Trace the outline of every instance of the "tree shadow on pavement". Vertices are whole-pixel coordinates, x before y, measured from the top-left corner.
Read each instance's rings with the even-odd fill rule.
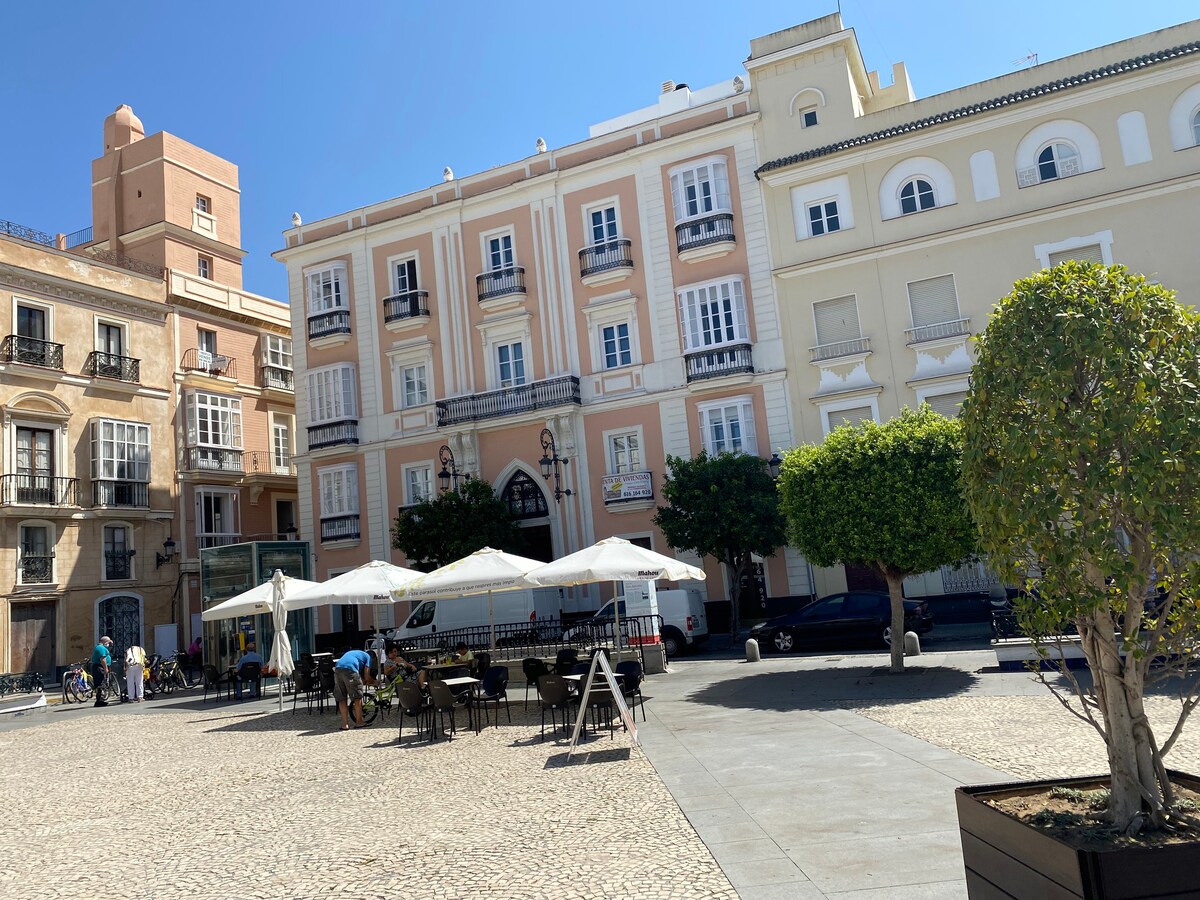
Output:
[[[902,674],[891,674],[886,666],[855,666],[763,673],[728,679],[706,686],[688,696],[690,702],[735,709],[788,712],[841,709],[864,702],[892,705],[958,695],[968,691],[980,681],[975,674],[955,668],[937,666],[923,667],[908,666]]]

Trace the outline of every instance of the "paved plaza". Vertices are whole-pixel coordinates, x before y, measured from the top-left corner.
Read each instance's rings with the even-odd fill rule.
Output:
[[[276,713],[273,700],[202,706],[195,697],[165,705],[57,709],[0,724],[0,775],[11,801],[0,834],[0,897],[158,897],[697,898],[877,900],[966,897],[952,793],[957,784],[1104,771],[1103,745],[1090,726],[1077,720],[1026,673],[998,673],[989,651],[930,653],[911,661],[905,676],[888,676],[883,653],[770,657],[755,665],[732,659],[688,659],[646,682],[649,721],[639,725],[645,751],[632,749],[625,735],[596,737],[568,764],[563,739],[539,742],[536,712],[522,709],[523,685],[514,691],[513,723],[446,742],[397,745],[394,724],[341,733],[332,714]],[[1192,723],[1167,761],[1176,768],[1200,772],[1200,724]],[[1169,721],[1173,700],[1153,696],[1147,705],[1159,727]]]

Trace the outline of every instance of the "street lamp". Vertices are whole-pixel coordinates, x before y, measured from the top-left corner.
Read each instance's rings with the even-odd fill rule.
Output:
[[[770,477],[774,480],[778,479],[780,472],[782,461],[777,452],[773,452],[771,457],[767,462]]]
[[[469,481],[471,477],[469,473],[459,471],[451,448],[447,445],[442,445],[439,449],[438,453],[441,469],[438,474],[439,490],[444,493],[452,487],[457,490],[459,480]]]
[[[298,529],[294,522],[289,524],[285,530],[286,540],[293,541],[297,540],[298,534]]]
[[[163,553],[156,552],[156,570],[168,563],[173,559],[175,553],[176,545],[172,538],[169,535],[163,544]]]
[[[554,497],[556,502],[560,502],[563,496],[572,496],[573,492],[570,488],[561,489],[562,467],[569,464],[569,459],[558,455],[553,433],[548,428],[543,428],[540,434],[540,441],[543,451],[540,461],[541,472],[544,479],[549,480],[552,474],[554,479]]]

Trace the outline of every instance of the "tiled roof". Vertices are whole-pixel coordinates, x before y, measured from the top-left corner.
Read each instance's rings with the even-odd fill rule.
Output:
[[[1200,42],[1192,42],[1130,59],[1079,74],[917,120],[767,162],[754,171],[757,178],[770,171],[864,145],[918,131],[948,122],[969,117],[1018,103],[1024,102],[1090,83],[1152,66],[1170,60],[1191,55],[1200,52]]]

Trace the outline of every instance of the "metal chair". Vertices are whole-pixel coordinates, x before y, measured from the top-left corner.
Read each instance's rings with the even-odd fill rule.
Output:
[[[544,661],[537,657],[527,657],[522,662],[522,670],[526,679],[524,708],[528,708],[528,692],[531,685],[536,689],[540,678],[550,673],[550,669]]]
[[[453,736],[456,732],[456,718],[457,710],[465,707],[468,712],[470,726],[473,722],[471,703],[471,695],[467,693],[456,695],[451,690],[444,682],[435,680],[428,683],[432,704],[432,712],[437,712],[439,729],[444,730],[445,713],[450,713],[451,729],[447,738],[452,741]]]
[[[242,699],[244,688],[248,687],[251,699],[261,698],[262,692],[262,666],[258,663],[246,663],[237,670],[233,677],[233,684],[238,701]]]
[[[540,678],[537,683],[541,712],[541,739],[544,740],[545,715],[547,710],[551,711],[552,723],[552,729],[557,729],[557,714],[561,709],[563,716],[563,728],[566,729],[570,712],[570,705],[568,683],[561,675],[547,674]]]
[[[404,721],[406,716],[415,717],[419,735],[421,731],[421,722],[427,715],[430,719],[430,727],[432,731],[432,716],[433,710],[430,704],[430,699],[422,691],[416,682],[404,681],[397,685],[396,700],[399,707],[399,724],[398,743],[402,742]]]
[[[313,703],[319,696],[319,686],[314,672],[298,667],[293,674],[294,687],[293,696],[293,715],[295,714],[297,702],[302,692],[305,697],[309,713],[311,716]]]
[[[509,676],[507,666],[499,665],[488,668],[484,674],[481,685],[476,686],[472,699],[475,704],[482,704],[486,716],[488,703],[494,702],[497,710],[497,727],[499,724],[499,709],[500,699],[504,700],[509,723],[511,724],[511,712],[508,706],[508,701],[506,690]]]
[[[208,695],[210,690],[215,693],[217,702],[219,702],[222,689],[226,692],[227,698],[232,696],[232,680],[228,673],[223,674],[213,665],[202,666],[204,694],[202,703],[207,701]]]
[[[644,706],[644,699],[641,689],[641,685],[644,679],[643,670],[640,662],[636,660],[630,660],[618,663],[614,672],[622,676],[619,683],[623,696],[630,700],[635,715],[637,707],[634,702],[641,704],[644,722],[646,718]]]

